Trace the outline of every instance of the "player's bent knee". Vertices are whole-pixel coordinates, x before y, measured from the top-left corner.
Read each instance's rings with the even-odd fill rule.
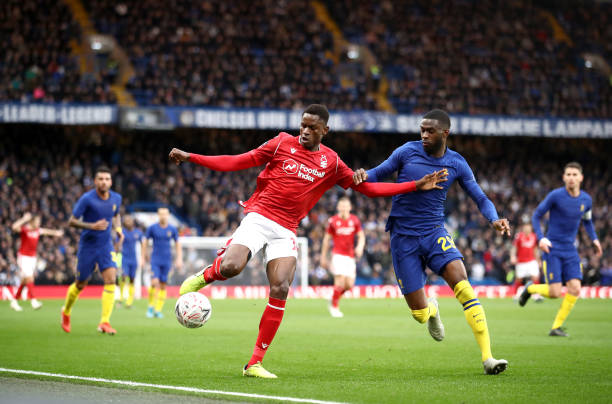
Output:
[[[290,288],[289,283],[283,282],[283,283],[276,285],[271,285],[270,288],[270,295],[276,298],[282,299],[286,299],[288,295],[289,291]]]

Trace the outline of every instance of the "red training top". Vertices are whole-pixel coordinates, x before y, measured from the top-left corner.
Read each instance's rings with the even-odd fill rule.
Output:
[[[30,229],[25,225],[21,227],[20,237],[21,235],[21,245],[19,249],[18,254],[35,257],[37,254],[37,246],[40,234],[40,229]]]
[[[355,235],[362,230],[360,220],[354,215],[351,213],[347,219],[342,219],[339,215],[335,215],[328,219],[327,233],[331,235],[333,239],[333,248],[332,253],[351,257],[355,257]]]
[[[535,260],[535,255],[536,237],[535,233],[527,234],[520,232],[515,236],[514,244],[516,248],[517,254],[517,262],[522,263],[529,262]]]

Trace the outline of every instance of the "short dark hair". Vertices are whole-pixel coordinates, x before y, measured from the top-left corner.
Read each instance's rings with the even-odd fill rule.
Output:
[[[446,111],[439,109],[435,109],[426,113],[423,117],[423,119],[428,119],[435,120],[439,121],[439,122],[443,128],[444,129],[450,129],[451,125],[450,117]]]
[[[568,168],[574,168],[579,170],[581,174],[583,173],[583,169],[581,164],[577,162],[573,161],[575,162],[570,162],[565,165],[564,170]]]
[[[96,169],[94,177],[97,176],[98,173],[105,173],[112,174],[112,173],[109,167],[102,165],[100,167],[99,165]]]
[[[303,113],[304,114],[308,113],[309,114],[316,115],[321,119],[323,120],[325,124],[327,124],[329,117],[329,112],[326,106],[322,104],[312,104],[307,107],[306,108]]]

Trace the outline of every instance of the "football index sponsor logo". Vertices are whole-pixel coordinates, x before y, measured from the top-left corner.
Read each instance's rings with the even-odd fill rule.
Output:
[[[298,164],[295,160],[291,159],[288,159],[283,162],[283,169],[288,175],[296,174],[298,170]]]

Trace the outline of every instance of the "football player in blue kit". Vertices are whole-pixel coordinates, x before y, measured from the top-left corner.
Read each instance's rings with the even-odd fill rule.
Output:
[[[446,144],[451,125],[450,118],[446,112],[441,110],[432,110],[423,116],[420,126],[421,140],[408,142],[396,149],[389,158],[378,166],[366,172],[362,169],[356,171],[354,178],[355,183],[380,181],[398,172],[397,182],[409,181],[420,178],[424,173],[442,169],[447,170],[447,181],[440,184],[441,188],[426,192],[417,192],[397,195],[392,198],[392,207],[386,228],[390,232],[392,257],[397,281],[414,318],[420,323],[428,323],[429,332],[435,340],[441,341],[445,335],[438,308],[436,298],[427,299],[424,289],[426,279],[425,268],[429,268],[444,279],[454,291],[456,297],[462,305],[465,317],[473,332],[480,349],[485,374],[498,374],[506,369],[508,362],[502,359],[498,360],[492,356],[489,333],[484,310],[468,280],[462,254],[458,251],[453,240],[444,227],[444,202],[449,188],[456,180],[473,200],[495,230],[503,234],[510,235],[510,227],[507,219],[498,217],[495,207],[479,186],[468,163],[459,153],[447,148]]]

